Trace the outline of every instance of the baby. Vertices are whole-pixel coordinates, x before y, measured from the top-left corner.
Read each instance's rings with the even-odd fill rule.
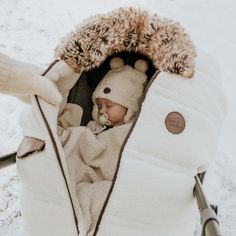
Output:
[[[145,73],[148,67],[147,61],[141,60],[136,61],[134,68],[125,64],[121,58],[113,58],[110,63],[111,70],[106,74],[93,93],[92,100],[94,105],[92,114],[93,120],[88,123],[87,127],[96,135],[92,135],[91,132],[84,132],[80,138],[80,148],[82,157],[88,165],[94,167],[100,176],[105,180],[112,180],[116,167],[121,147],[130,129],[139,107],[139,102],[147,77]]]
[[[80,136],[79,141],[79,148],[81,157],[85,163],[95,171],[97,175],[92,184],[84,181],[77,185],[77,194],[83,212],[83,216],[87,226],[87,230],[86,235],[93,235],[100,212],[104,203],[117,167],[120,155],[122,145],[132,125],[139,108],[139,103],[147,77],[145,73],[148,68],[147,62],[143,60],[136,61],[134,68],[124,64],[122,58],[113,58],[110,63],[111,70],[105,76],[93,92],[92,99],[94,105],[92,114],[93,120],[89,122],[87,126],[89,129],[85,130]]]

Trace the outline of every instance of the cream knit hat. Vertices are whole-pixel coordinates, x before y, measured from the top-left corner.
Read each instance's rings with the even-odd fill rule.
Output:
[[[143,92],[144,84],[147,79],[146,72],[148,68],[148,63],[145,61],[140,59],[135,62],[134,68],[130,66],[124,64],[123,60],[118,57],[111,59],[110,64],[111,70],[107,73],[98,85],[93,93],[92,97],[93,105],[94,103],[92,115],[94,120],[98,123],[98,108],[96,102],[96,98],[104,98],[109,100],[115,103],[117,103],[127,108],[127,113],[124,119],[124,123],[129,122],[135,115],[138,110],[139,100]]]

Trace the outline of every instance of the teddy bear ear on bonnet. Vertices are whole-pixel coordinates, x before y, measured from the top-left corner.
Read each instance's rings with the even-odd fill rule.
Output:
[[[144,60],[140,59],[139,58],[136,62],[135,61],[134,68],[140,72],[145,73],[147,72],[148,68],[148,62]],[[124,62],[121,57],[116,57],[112,59],[111,58],[110,64],[110,68],[112,69],[116,69],[124,67]]]
[[[116,58],[112,58],[110,62],[110,68],[112,69],[116,69],[124,67],[124,61],[119,57],[114,57]]]
[[[143,73],[146,73],[148,69],[148,62],[144,60],[140,59],[136,61],[134,65],[134,68],[139,71]]]
[[[93,119],[97,121],[98,107],[97,109],[96,100],[98,98],[104,98],[116,103],[120,104],[128,109],[124,121],[126,123],[132,119],[135,115],[138,110],[139,100],[143,92],[144,85],[147,80],[147,76],[145,73],[148,68],[148,63],[141,59],[137,60],[134,65],[134,68],[128,65],[125,65],[123,60],[118,57],[114,57],[116,58],[111,59],[110,64],[111,69],[107,73],[96,88],[92,96],[92,100],[94,104],[93,114],[92,112]]]
[[[136,70],[136,71],[141,73],[145,75],[146,76],[141,76],[136,73],[136,79],[135,76],[135,73],[132,74],[134,75],[134,76],[130,76],[130,78],[129,79],[135,78],[136,80],[139,80],[143,82],[143,84],[146,82],[147,78],[145,73],[147,72],[148,68],[148,62],[142,59],[138,59],[134,64],[134,68],[130,66],[124,64],[124,63],[123,59],[119,57],[116,57],[111,59],[110,64],[111,71],[115,71],[117,70],[121,71],[122,69],[126,69],[130,68],[133,72]],[[131,73],[130,71],[129,75]],[[125,77],[127,77],[126,75]],[[124,76],[124,73],[123,74]]]

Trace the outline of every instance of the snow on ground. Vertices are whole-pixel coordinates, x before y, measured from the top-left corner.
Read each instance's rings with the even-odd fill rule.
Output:
[[[236,53],[235,10],[236,4],[234,0],[145,0],[102,0],[96,1],[88,0],[84,1],[72,0],[65,1],[61,0],[0,0],[0,51],[8,55],[26,62],[30,62],[44,68],[52,61],[54,48],[60,38],[73,29],[73,26],[83,19],[96,13],[107,12],[119,6],[136,6],[148,9],[152,11],[159,11],[172,18],[181,22],[191,35],[197,45],[211,53],[221,64],[223,79],[223,86],[228,102],[228,113],[222,133],[218,155],[208,171],[205,184],[206,191],[211,201],[219,206],[219,214],[223,236],[236,236],[236,203],[235,199],[236,191],[236,168],[235,151],[236,129],[235,123],[236,117],[236,81],[233,69],[236,68]],[[28,236],[24,229],[20,212],[20,182],[17,176],[15,165],[0,171],[0,236]],[[14,151],[21,139],[21,132],[17,120],[24,104],[14,98],[0,94],[0,155]]]

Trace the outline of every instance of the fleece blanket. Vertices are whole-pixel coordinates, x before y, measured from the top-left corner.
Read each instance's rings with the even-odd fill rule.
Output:
[[[81,109],[78,105],[68,103],[58,119],[60,126],[58,126],[58,133],[65,155],[72,181],[76,187],[76,194],[82,211],[82,215],[84,222],[85,235],[93,235],[98,218],[109,190],[115,171],[117,164],[120,151],[123,143],[131,127],[132,123],[125,124],[111,128],[110,129],[98,132],[96,129],[96,121],[90,121],[87,127],[79,126],[82,114]]]

